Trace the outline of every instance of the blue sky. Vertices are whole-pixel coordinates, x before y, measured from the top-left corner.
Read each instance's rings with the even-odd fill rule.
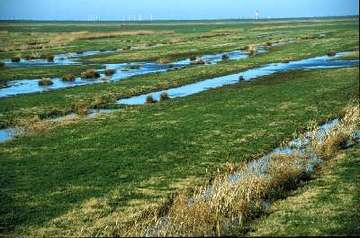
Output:
[[[257,9],[261,18],[305,17],[324,16],[358,15],[359,9],[358,0],[0,0],[0,19],[26,19],[49,20],[85,20],[99,18],[102,20],[107,20],[150,19],[151,15],[153,19],[202,19],[235,18],[254,18]]]

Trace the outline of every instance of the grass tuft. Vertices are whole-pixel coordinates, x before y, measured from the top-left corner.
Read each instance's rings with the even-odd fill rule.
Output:
[[[170,98],[167,92],[162,92],[160,96],[160,101],[165,101],[170,99]]]
[[[72,111],[77,114],[83,116],[88,114],[88,111],[90,107],[90,104],[89,103],[82,100],[79,101],[74,103],[73,103],[72,107]]]
[[[41,78],[43,79],[39,80],[38,84],[40,85],[38,86],[48,86],[53,85],[53,81],[49,78]]]
[[[256,45],[249,45],[245,47],[245,49],[248,53],[250,55],[256,55],[256,51],[257,49]]]
[[[322,135],[323,138],[316,134],[316,130],[314,130],[313,137],[317,139],[312,141],[312,145],[314,149],[314,151],[322,157],[327,158],[332,157],[335,152],[340,149],[346,147],[347,142],[349,138],[351,138],[353,131],[360,129],[360,116],[359,103],[355,103],[357,104],[346,107],[343,113],[344,115],[339,124],[335,126],[335,128],[325,135]]]
[[[152,95],[148,95],[146,98],[146,104],[153,104],[157,102],[153,97]]]
[[[12,56],[11,58],[11,62],[20,62],[21,58],[20,56]]]
[[[44,121],[43,121],[37,116],[35,116],[35,117],[19,119],[17,119],[15,123],[16,125],[15,130],[17,135],[21,135],[24,134],[29,135],[37,133],[42,133],[47,131],[50,129],[50,125],[48,122]]]
[[[75,81],[76,78],[75,75],[71,74],[67,74],[63,76],[62,79],[64,81]]]
[[[201,59],[197,59],[193,61],[191,61],[192,66],[193,65],[204,65],[205,63],[205,61]]]
[[[100,76],[100,75],[96,70],[90,69],[91,70],[86,70],[86,71],[81,73],[81,78],[88,79],[92,79],[101,77]]]

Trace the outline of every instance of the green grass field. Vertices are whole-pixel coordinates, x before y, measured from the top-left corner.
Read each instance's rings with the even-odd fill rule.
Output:
[[[304,132],[310,124],[319,123],[339,116],[342,110],[351,100],[359,98],[359,68],[300,71],[278,74],[152,105],[124,108],[120,111],[90,119],[82,117],[73,123],[22,136],[0,145],[0,235],[23,236],[102,236],[121,235],[127,224],[146,209],[162,205],[174,193],[182,190],[189,191],[214,177],[228,163],[238,164],[258,157],[270,151],[283,142],[292,139],[296,133]],[[358,59],[359,35],[357,18],[285,21],[243,22],[236,21],[214,22],[161,22],[156,24],[84,23],[62,23],[0,22],[0,60],[19,54],[24,55],[33,52],[61,52],[121,48],[131,45],[131,49],[120,53],[84,58],[82,66],[62,66],[23,68],[0,68],[0,82],[6,85],[10,80],[60,76],[70,72],[78,75],[87,68],[101,68],[103,63],[144,60],[181,59],[194,55],[240,49],[250,44],[293,38],[298,42],[271,49],[268,53],[237,61],[228,61],[215,65],[192,66],[184,69],[129,78],[121,81],[4,98],[0,98],[0,128],[16,125],[18,120],[28,120],[35,116],[61,115],[72,111],[74,102],[85,101],[93,106],[99,96],[110,95],[112,99],[104,107],[113,107],[116,99],[186,84],[217,76],[230,74],[269,63],[300,59],[327,54],[330,50],[354,52],[347,59]],[[317,178],[286,199],[275,204],[270,213],[252,227],[254,235],[301,235],[355,234],[360,232],[356,224],[358,218],[350,208],[357,201],[358,185],[349,175],[357,176],[354,165],[358,155],[358,146],[346,152],[345,159],[332,160]],[[350,188],[334,199],[323,197],[344,185]],[[342,208],[351,222],[338,223]],[[31,49],[34,45],[31,41],[36,35],[40,49]],[[305,233],[304,228],[314,223],[314,228]],[[340,206],[339,201],[342,197],[347,204]],[[72,40],[66,37],[70,31],[74,36]],[[306,196],[308,192],[322,197]],[[323,224],[329,218],[331,223]],[[318,37],[323,32],[326,37]],[[305,198],[310,202],[304,204]]]

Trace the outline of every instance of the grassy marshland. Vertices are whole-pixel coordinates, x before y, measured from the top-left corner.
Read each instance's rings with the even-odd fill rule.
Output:
[[[320,121],[336,116],[342,107],[353,97],[358,97],[358,68],[351,69],[324,70],[290,73],[268,77],[244,84],[240,84],[213,90],[189,97],[141,107],[128,108],[122,112],[57,128],[49,131],[22,138],[0,145],[2,193],[4,204],[1,224],[11,221],[8,229],[11,234],[56,235],[109,235],[121,232],[129,221],[144,208],[160,205],[175,189],[185,189],[202,183],[214,176],[217,168],[221,168],[227,163],[237,163],[255,158],[275,147],[277,143],[291,138],[294,131],[306,127],[311,120]]]
[[[217,76],[229,74],[268,63],[286,61],[320,55],[324,55],[331,49],[335,48],[340,51],[353,49],[357,43],[357,39],[346,41],[345,38],[337,38],[332,40],[324,42],[305,42],[301,44],[292,44],[276,48],[267,54],[255,56],[245,60],[237,61],[229,61],[216,65],[201,65],[179,70],[169,71],[164,73],[139,76],[111,83],[92,85],[53,91],[45,94],[22,95],[20,96],[1,99],[0,110],[3,113],[0,116],[0,126],[12,123],[14,118],[22,117],[26,117],[43,114],[51,110],[62,111],[69,111],[72,104],[82,100],[90,100],[98,95],[109,94],[115,95],[118,98],[131,96],[160,89],[165,89],[182,85]]]
[[[38,119],[61,115],[72,111],[84,116],[93,108],[110,107],[116,99],[190,83],[216,76],[229,74],[268,63],[281,62],[326,54],[332,51],[354,51],[348,58],[358,58],[358,18],[343,18],[302,21],[254,22],[227,21],[223,22],[189,22],[185,24],[173,22],[140,25],[136,24],[102,23],[97,24],[77,23],[0,23],[0,59],[10,59],[15,56],[42,55],[93,50],[117,50],[110,54],[82,58],[83,65],[17,68],[0,67],[0,82],[5,85],[8,80],[57,77],[72,81],[74,77],[92,78],[98,76],[90,69],[105,69],[102,63],[144,60],[153,60],[166,62],[209,53],[248,48],[250,52],[255,44],[270,45],[282,39],[295,38],[296,43],[273,48],[266,54],[253,56],[243,61],[225,60],[216,65],[196,65],[183,69],[156,74],[135,77],[112,83],[106,83],[0,99],[0,126],[17,125],[25,129],[25,135],[0,145],[0,234],[16,236],[100,236],[123,235],[135,219],[149,209],[157,209],[169,203],[174,193],[193,194],[193,189],[229,170],[228,164],[238,164],[257,158],[306,130],[309,125],[342,115],[341,110],[351,100],[359,97],[359,68],[318,70],[280,74],[209,91],[188,97],[168,100],[167,95],[162,95],[161,103],[125,108],[118,112],[93,118],[78,117],[70,123],[65,122],[55,123]],[[252,227],[255,234],[269,234],[267,224],[280,224],[283,220],[282,213],[274,213]],[[355,184],[341,174],[343,169],[355,174],[349,163],[330,162],[344,185]],[[338,200],[320,200],[318,208],[326,214],[325,206],[341,209]],[[349,194],[346,198],[346,208],[353,206],[350,197],[358,190],[349,186]],[[296,234],[303,230],[293,227],[291,221],[283,229]],[[306,188],[315,189],[319,180],[315,180],[300,190],[299,197]],[[292,214],[295,225],[307,216],[299,212],[299,220]],[[278,202],[285,212],[291,206],[284,201]],[[338,189],[338,184],[328,182],[330,192]],[[347,208],[345,214],[356,222],[356,216]],[[345,234],[357,233],[357,229],[347,226]],[[325,155],[333,152],[331,148],[318,148]],[[320,229],[310,234],[326,234],[330,230]],[[332,140],[330,145],[339,145],[339,140]],[[275,170],[287,164],[278,164]],[[356,149],[349,158],[356,156]],[[303,226],[307,226],[307,221],[302,221]],[[300,207],[293,207],[298,212]]]

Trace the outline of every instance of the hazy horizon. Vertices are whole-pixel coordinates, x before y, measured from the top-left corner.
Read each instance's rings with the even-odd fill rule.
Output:
[[[142,20],[202,20],[225,19],[254,19],[257,17],[262,19],[273,18],[300,18],[317,17],[340,16],[358,16],[359,8],[359,4],[357,0],[319,0],[315,1],[309,0],[229,0],[216,1],[200,0],[185,0],[181,1],[169,0],[165,2],[162,0],[134,0],[130,1],[112,0],[101,1],[91,0],[34,0],[30,1],[26,0],[0,0],[0,20],[67,20],[76,21],[97,20],[112,21],[123,20],[127,21]]]

